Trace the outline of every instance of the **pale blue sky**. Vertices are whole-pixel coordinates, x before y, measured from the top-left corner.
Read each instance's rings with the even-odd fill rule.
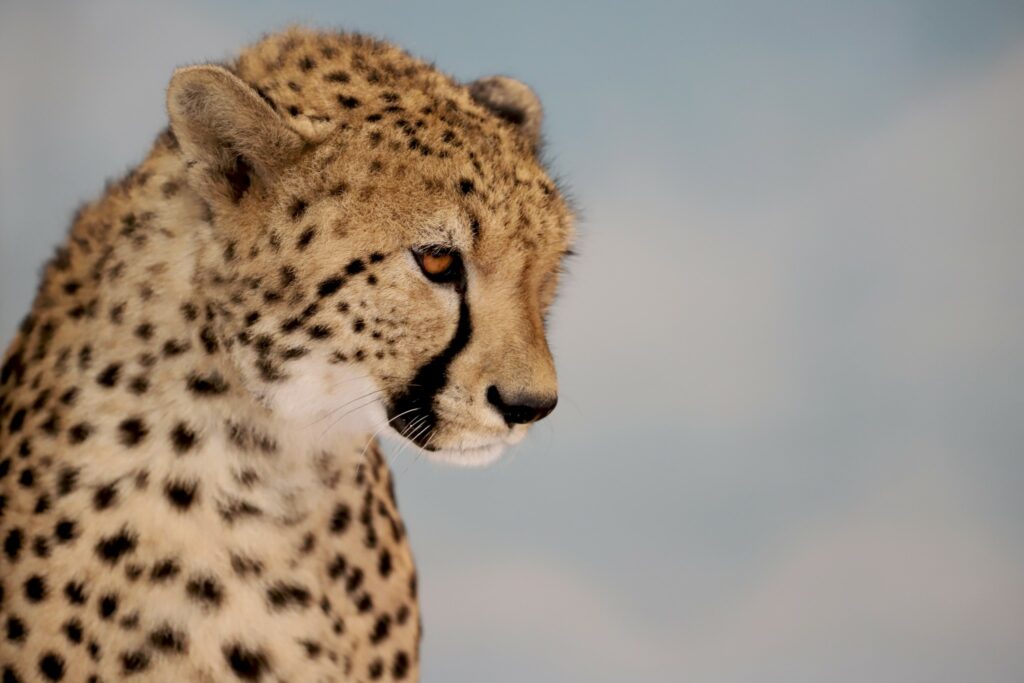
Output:
[[[0,7],[0,335],[8,339],[30,301],[39,265],[60,238],[76,205],[138,160],[165,120],[162,91],[175,65],[226,57],[260,34],[294,21],[368,31],[392,39],[464,80],[491,73],[508,73],[531,83],[545,102],[548,153],[582,209],[581,244],[552,323],[562,387],[560,407],[507,460],[488,470],[454,470],[398,456],[399,496],[421,568],[425,614],[424,681],[509,683],[661,681],[745,682],[977,681],[999,683],[1024,680],[1024,310],[1024,135],[1024,3],[934,0],[929,2],[431,2],[223,2],[4,2]]]

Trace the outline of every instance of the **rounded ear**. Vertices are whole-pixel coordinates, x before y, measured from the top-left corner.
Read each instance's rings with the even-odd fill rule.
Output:
[[[248,189],[255,176],[267,184],[283,169],[297,159],[304,146],[304,140],[282,120],[254,89],[222,67],[210,65],[179,68],[172,76],[167,92],[167,106],[172,129],[181,146],[185,158],[201,166],[199,171],[203,178],[201,194],[227,194],[236,204]]]
[[[468,85],[471,97],[477,102],[499,117],[516,126],[529,143],[535,151],[540,141],[540,132],[543,115],[540,100],[528,85],[518,80],[503,76],[492,76],[474,81]]]

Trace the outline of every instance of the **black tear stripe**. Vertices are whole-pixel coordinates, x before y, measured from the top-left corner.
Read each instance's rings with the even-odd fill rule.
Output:
[[[433,432],[437,421],[434,405],[435,398],[444,388],[448,381],[448,370],[455,357],[467,346],[472,334],[472,325],[466,290],[460,292],[460,304],[458,325],[453,337],[446,348],[420,368],[403,393],[393,399],[388,413],[394,428],[400,433],[412,423],[416,423],[412,434],[406,435],[418,445],[432,451],[435,448],[426,446],[426,441]]]

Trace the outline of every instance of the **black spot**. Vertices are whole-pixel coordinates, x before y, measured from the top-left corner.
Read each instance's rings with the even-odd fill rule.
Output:
[[[287,376],[281,372],[280,367],[269,360],[264,358],[257,361],[255,364],[260,373],[261,378],[267,382],[275,382],[280,381]]]
[[[262,574],[263,566],[261,562],[253,558],[235,553],[232,553],[230,558],[233,571],[240,577],[244,577],[250,575],[258,576]]]
[[[346,273],[350,275],[354,275],[364,271],[365,270],[365,266],[364,262],[360,259],[353,259],[346,267]]]
[[[319,657],[322,651],[322,647],[318,642],[309,640],[301,640],[300,643],[306,651],[307,657],[311,659],[315,659]]]
[[[474,184],[472,180],[464,178],[459,180],[459,189],[462,194],[467,195],[474,191]]]
[[[181,312],[186,321],[195,321],[198,317],[198,307],[193,303],[187,302],[181,306]]]
[[[150,323],[146,322],[137,326],[134,331],[135,336],[143,340],[150,340],[154,333],[154,326]]]
[[[106,620],[110,619],[116,612],[118,608],[118,600],[116,594],[108,594],[101,597],[98,607],[98,612],[101,617]]]
[[[176,453],[180,455],[185,453],[194,447],[197,441],[197,434],[183,422],[180,422],[171,430],[170,435],[172,445]]]
[[[383,673],[383,661],[378,657],[371,662],[368,668],[368,675],[371,680],[379,680]]]
[[[299,60],[298,65],[303,72],[307,72],[313,69],[316,65],[315,61],[308,56],[304,56]]]
[[[62,519],[56,524],[54,533],[60,543],[66,543],[72,541],[77,535],[77,529],[75,524],[73,521],[66,519]]]
[[[40,429],[49,436],[56,437],[60,431],[60,421],[59,416],[55,413],[50,413],[46,421],[45,421],[40,425]]]
[[[180,572],[180,567],[177,561],[173,558],[167,558],[154,563],[150,573],[150,581],[154,583],[160,583],[168,581],[177,576]]]
[[[24,408],[21,408],[14,413],[9,424],[8,431],[10,434],[14,434],[22,429],[28,411]]]
[[[311,339],[324,339],[328,338],[333,334],[329,326],[319,324],[310,327],[307,331]]]
[[[346,582],[346,590],[351,593],[357,590],[363,584],[364,574],[360,567],[354,567],[348,576]]]
[[[387,639],[390,632],[391,618],[388,614],[383,614],[378,617],[374,625],[373,630],[370,635],[370,642],[373,644],[377,644]]]
[[[218,372],[214,371],[208,375],[204,376],[194,373],[189,375],[187,381],[187,388],[192,392],[198,395],[205,396],[209,396],[220,395],[226,393],[229,387],[224,378]]]
[[[125,418],[118,426],[119,440],[123,445],[130,447],[136,446],[143,441],[148,434],[149,430],[144,421],[140,417]]]
[[[35,479],[34,470],[31,468],[25,468],[19,476],[19,483],[22,487],[29,488],[33,486]]]
[[[39,670],[45,678],[51,681],[58,681],[62,680],[65,672],[65,664],[63,658],[57,654],[52,652],[46,652],[39,660]]]
[[[103,538],[96,544],[95,549],[98,556],[109,564],[116,564],[122,556],[133,553],[136,548],[138,539],[136,534],[125,526],[114,535]]]
[[[380,575],[385,578],[389,576],[392,570],[392,562],[390,553],[387,549],[383,549],[380,554],[378,565],[378,570]]]
[[[223,653],[231,669],[236,676],[244,680],[259,681],[267,665],[266,657],[260,650],[251,650],[239,644],[233,644],[224,648]]]
[[[330,528],[331,532],[335,534],[341,534],[347,529],[351,521],[351,512],[347,504],[343,503],[338,503],[331,517]]]
[[[58,495],[63,496],[67,495],[75,490],[79,473],[77,469],[70,467],[65,467],[60,472],[58,476],[57,487]]]
[[[117,495],[116,483],[112,482],[97,489],[93,496],[93,506],[95,510],[100,511],[107,509],[114,503]]]
[[[339,83],[347,83],[351,80],[349,74],[344,71],[330,71],[324,75],[324,81]]]
[[[395,679],[400,680],[405,678],[408,672],[410,663],[408,655],[404,651],[398,651],[395,655],[392,666],[392,675]]]
[[[110,388],[116,385],[120,375],[121,365],[120,363],[112,363],[105,368],[96,378],[97,383],[102,386]]]
[[[276,582],[267,588],[266,595],[268,602],[273,609],[285,609],[292,607],[307,608],[311,602],[311,595],[307,588],[297,585],[280,582]]]
[[[24,592],[25,596],[30,602],[37,603],[46,599],[48,592],[45,581],[40,575],[33,575],[24,582]]]
[[[359,106],[360,102],[357,98],[350,96],[338,95],[338,101],[341,106],[347,109],[353,109]]]
[[[306,202],[300,198],[296,198],[291,205],[289,209],[289,215],[293,221],[299,220],[305,213],[308,206]]]
[[[23,543],[23,534],[20,528],[12,528],[8,533],[4,542],[4,552],[8,558],[12,563],[18,560]]]
[[[132,394],[139,395],[143,394],[149,389],[149,380],[143,376],[137,376],[130,381],[128,389]]]
[[[286,288],[295,282],[298,276],[297,271],[293,266],[282,266],[280,270],[281,286]]]
[[[378,263],[384,260],[385,256],[379,252],[375,252],[370,255],[369,259],[371,263]]]
[[[187,651],[187,636],[183,631],[173,628],[168,624],[164,624],[151,632],[149,636],[149,642],[155,648],[166,653],[181,654]]]
[[[64,593],[70,604],[81,605],[85,603],[87,599],[84,584],[80,582],[70,581],[65,584]]]
[[[294,360],[308,355],[309,349],[302,347],[291,347],[284,350],[281,355],[282,359],[287,360]]]
[[[121,653],[121,660],[123,673],[127,675],[138,673],[146,670],[150,663],[150,657],[146,650],[141,650],[129,651]]]
[[[192,576],[186,584],[186,592],[189,597],[195,601],[209,607],[217,607],[222,604],[224,597],[223,589],[216,579],[211,576],[200,576]]]
[[[219,502],[217,508],[218,513],[227,523],[234,523],[239,517],[259,517],[264,513],[260,508],[249,502],[244,500],[233,497],[226,501]]]
[[[69,441],[72,445],[82,444],[92,433],[92,427],[87,423],[83,422],[75,425],[70,428],[68,433]]]
[[[171,339],[165,342],[163,346],[163,354],[167,357],[171,357],[183,354],[191,347],[187,342]]]
[[[219,347],[217,339],[212,329],[208,324],[200,330],[200,339],[207,354],[212,354],[216,352]]]
[[[65,634],[69,641],[75,644],[80,644],[83,639],[83,629],[81,621],[77,618],[71,618],[64,624],[63,629]]]
[[[365,328],[365,320],[359,318],[354,321],[353,326],[353,331],[356,333],[361,333]]]
[[[320,297],[326,297],[335,293],[343,286],[345,281],[343,277],[339,276],[335,276],[324,280],[319,284],[317,292]]]
[[[304,250],[313,240],[316,234],[316,229],[312,227],[308,227],[301,232],[296,242],[296,245],[299,250]]]
[[[198,486],[198,482],[178,481],[169,480],[165,485],[165,494],[172,505],[182,511],[188,510],[193,503]]]
[[[18,618],[12,615],[8,617],[6,628],[7,626],[7,639],[11,642],[22,642],[26,637],[28,632],[23,622]]]
[[[228,437],[232,444],[244,451],[248,451],[256,449],[266,454],[276,453],[278,447],[273,438],[251,426],[233,422],[226,423],[228,431]]]

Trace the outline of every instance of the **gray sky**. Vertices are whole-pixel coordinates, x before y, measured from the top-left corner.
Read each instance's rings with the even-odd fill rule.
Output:
[[[488,470],[454,470],[398,456],[399,494],[421,569],[425,613],[424,682],[666,681],[737,682],[1024,681],[1024,271],[1024,135],[1024,5],[1018,2],[869,2],[266,3],[4,2],[0,9],[0,337],[8,339],[30,302],[39,265],[62,235],[74,208],[139,159],[164,122],[163,89],[175,65],[225,57],[263,32],[294,21],[369,31],[388,37],[463,79],[508,72],[532,84],[546,103],[548,152],[582,209],[581,244],[552,323],[561,381],[561,406],[508,458]]]

